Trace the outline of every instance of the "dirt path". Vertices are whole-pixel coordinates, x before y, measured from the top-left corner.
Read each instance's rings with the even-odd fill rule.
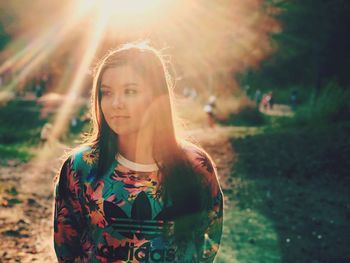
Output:
[[[55,145],[42,151],[39,159],[26,164],[9,163],[7,167],[0,167],[0,236],[1,240],[0,245],[0,262],[56,262],[52,245],[52,231],[53,179],[62,161],[55,156],[61,156],[64,151],[62,145]],[[224,128],[219,127],[212,129],[201,129],[192,131],[188,134],[197,140],[212,157],[217,165],[218,172],[224,193],[228,191],[232,188],[232,180],[229,175],[234,156],[231,146],[228,140],[228,135],[235,131],[231,128]],[[225,207],[229,206],[230,200],[225,197]],[[48,163],[51,165],[43,165]]]
[[[279,104],[275,104],[273,107],[273,109],[268,109],[270,108],[265,109],[262,107],[260,107],[260,111],[265,114],[267,115],[278,116],[293,116],[294,113],[289,105]]]

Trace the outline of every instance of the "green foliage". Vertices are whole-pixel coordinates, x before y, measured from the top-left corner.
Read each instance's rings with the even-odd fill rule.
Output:
[[[301,106],[296,110],[294,118],[287,118],[281,121],[282,125],[310,126],[313,125],[321,126],[324,125],[333,124],[337,122],[343,122],[349,120],[350,112],[350,91],[344,90],[339,87],[335,82],[330,82],[320,93],[317,97],[315,93],[312,93],[308,102]]]
[[[321,3],[316,0],[295,0],[293,1],[267,1],[268,4],[278,8],[280,11],[275,15],[282,25],[282,31],[271,35],[271,40],[276,48],[276,52],[263,62],[259,69],[252,69],[248,71],[240,77],[242,84],[248,84],[254,87],[276,87],[285,88],[290,85],[295,85],[319,89],[332,79],[337,79],[343,88],[350,86],[350,78],[348,72],[350,65],[350,55],[349,51],[350,45],[350,15],[350,2],[343,0],[326,0]]]
[[[0,161],[0,165],[4,164],[4,162],[8,159],[17,159],[22,161],[23,162],[27,162],[32,155],[30,153],[28,148],[24,147],[22,146],[24,145],[6,145],[0,144],[0,156],[2,157]]]
[[[24,142],[27,144],[35,144],[39,142],[40,138],[40,132],[41,128],[45,121],[40,119],[40,109],[37,105],[35,101],[11,100],[4,106],[0,108],[0,120],[1,124],[0,131],[0,144],[11,144]]]
[[[260,126],[266,124],[265,118],[263,114],[253,105],[244,105],[239,108],[237,112],[230,113],[226,119],[222,120],[220,120],[220,123],[225,125],[244,126]]]
[[[40,141],[40,130],[45,121],[39,118],[40,110],[35,101],[12,100],[0,108],[0,156],[2,156],[1,163],[5,162],[10,159],[16,159],[25,162],[29,160],[32,155],[29,148],[35,145]]]

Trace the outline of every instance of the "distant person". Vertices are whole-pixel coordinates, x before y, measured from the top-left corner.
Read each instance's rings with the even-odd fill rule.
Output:
[[[214,163],[204,150],[177,137],[172,117],[171,94],[173,84],[169,81],[167,68],[159,52],[145,44],[139,45],[129,44],[109,52],[96,67],[92,91],[92,117],[93,129],[85,143],[72,152],[63,163],[55,190],[54,247],[59,262],[213,262],[219,248],[223,224],[223,196],[218,180]]]
[[[42,96],[43,94],[43,89],[40,83],[40,81],[37,81],[36,85],[35,83],[35,92],[34,90],[36,98],[38,98]]]
[[[210,96],[208,101],[204,107],[203,109],[206,114],[207,114],[209,127],[213,128],[215,125],[215,116],[214,112],[216,105],[216,97],[214,96]]]
[[[264,94],[262,98],[261,104],[262,104],[264,110],[267,110],[269,108],[270,94]]]
[[[262,97],[262,93],[260,89],[257,89],[255,92],[254,96],[255,102],[257,107],[259,107],[259,106],[261,102]]]
[[[41,130],[40,134],[40,138],[41,144],[45,144],[47,142],[51,139],[52,131],[53,127],[51,123],[45,123]]]
[[[185,87],[183,90],[183,96],[186,98],[191,98],[189,99],[195,100],[197,96],[197,93],[195,89],[190,87]]]
[[[183,90],[183,96],[186,98],[190,96],[190,89],[187,87],[186,86]]]
[[[44,92],[47,88],[48,80],[48,75],[49,74],[45,73],[41,75],[40,80],[39,82],[42,89]]]
[[[195,100],[196,99],[198,95],[196,90],[194,88],[190,88],[190,95],[189,95],[192,100]]]
[[[71,130],[72,132],[76,132],[78,130],[79,126],[79,119],[75,116],[74,115],[71,119],[70,124]]]
[[[268,103],[270,110],[272,110],[275,102],[274,99],[273,92],[271,92],[273,91],[269,92],[269,98]]]
[[[290,96],[290,103],[293,110],[295,110],[298,102],[298,95],[297,90],[293,90]]]
[[[71,127],[74,129],[78,124],[78,122],[77,117],[74,116],[71,120]]]

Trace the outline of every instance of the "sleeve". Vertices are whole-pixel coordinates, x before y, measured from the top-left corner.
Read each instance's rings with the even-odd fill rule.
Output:
[[[77,173],[73,170],[71,158],[68,158],[64,163],[60,171],[59,180],[56,184],[55,189],[54,222],[54,246],[58,262],[73,262],[80,257],[82,251],[80,243],[81,235],[83,231],[82,212],[82,207],[78,197],[80,189]]]
[[[203,151],[196,150],[195,157],[192,157],[192,161],[194,162],[194,166],[195,170],[203,175],[206,182],[210,190],[210,198],[211,200],[205,222],[207,222],[206,226],[205,226],[203,247],[198,250],[202,253],[201,257],[200,262],[213,262],[214,259],[219,249],[222,234],[223,224],[223,207],[224,197],[220,185],[215,164],[211,159],[208,154]]]

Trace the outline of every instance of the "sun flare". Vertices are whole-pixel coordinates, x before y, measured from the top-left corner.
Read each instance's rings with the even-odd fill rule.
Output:
[[[271,50],[266,33],[276,28],[276,23],[264,14],[256,0],[241,1],[237,0],[222,0],[219,4],[214,1],[184,0],[74,0],[54,1],[56,5],[49,4],[44,0],[35,0],[31,7],[36,13],[47,10],[42,16],[33,16],[23,11],[18,11],[21,18],[18,28],[14,27],[14,39],[0,56],[3,60],[0,66],[0,76],[5,75],[0,94],[0,102],[10,100],[30,87],[32,90],[41,77],[50,75],[51,79],[47,92],[55,91],[59,93],[65,92],[67,100],[56,110],[53,125],[55,138],[59,140],[69,126],[70,119],[78,108],[73,104],[76,99],[87,95],[88,82],[91,77],[91,69],[106,49],[115,47],[122,43],[148,40],[157,48],[170,52],[177,59],[166,58],[176,66],[179,79],[183,79],[182,85],[191,85],[205,97],[214,90],[236,85],[231,76],[246,66],[255,65]],[[42,27],[28,26],[36,23]],[[50,15],[55,11],[57,16]]]
[[[95,2],[95,6],[99,6],[105,10],[109,10],[110,13],[115,14],[123,14],[127,15],[134,14],[143,14],[155,11],[156,10],[162,6],[166,1],[156,0],[127,0],[129,1],[121,0],[98,0],[100,1],[94,0],[89,0]]]
[[[129,23],[141,22],[143,23],[163,13],[167,6],[172,0],[106,0],[79,0],[77,5],[78,9],[92,8],[93,10],[97,10],[104,15],[108,19],[111,24],[118,22]]]

